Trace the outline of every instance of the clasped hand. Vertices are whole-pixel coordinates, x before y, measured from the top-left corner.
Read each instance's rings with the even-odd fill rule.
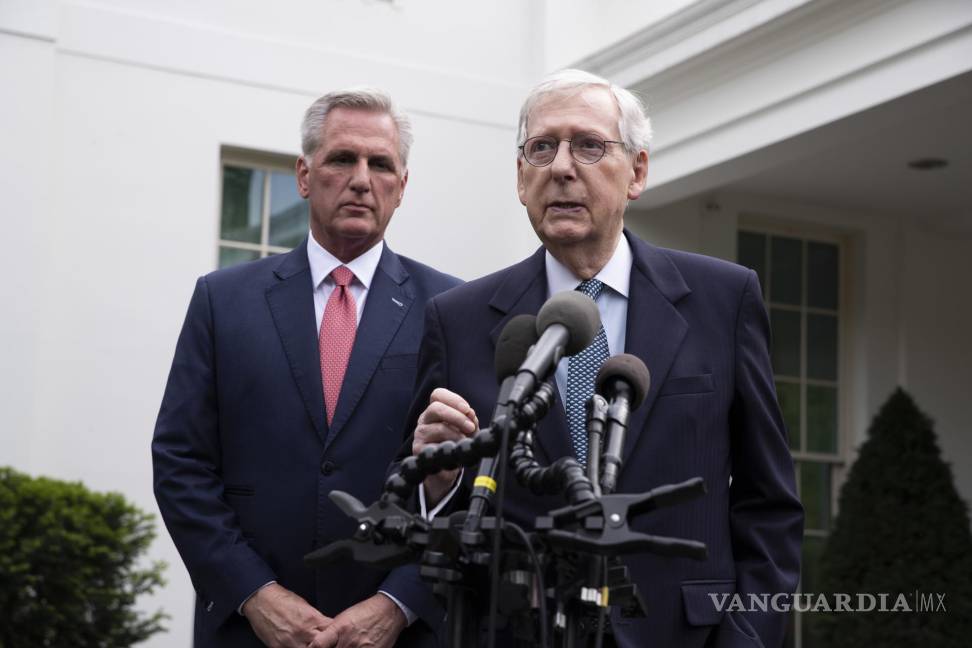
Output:
[[[325,616],[298,595],[273,582],[261,589],[244,604],[243,611],[258,638],[270,648],[391,648],[405,626],[405,615],[392,600],[383,594],[377,594],[350,607],[333,618]]]

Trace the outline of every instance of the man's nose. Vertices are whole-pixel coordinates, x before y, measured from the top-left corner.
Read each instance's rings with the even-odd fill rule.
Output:
[[[567,140],[562,140],[558,145],[557,151],[553,160],[550,165],[554,178],[560,181],[571,179],[576,177],[576,172],[575,161],[570,151],[570,142]]]
[[[352,170],[352,175],[350,181],[350,188],[356,192],[363,193],[370,190],[370,170],[367,159],[360,159],[354,166]]]

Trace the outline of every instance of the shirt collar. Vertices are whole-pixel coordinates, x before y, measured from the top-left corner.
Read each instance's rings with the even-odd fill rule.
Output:
[[[380,241],[364,253],[347,263],[343,263],[318,243],[311,233],[308,239],[307,252],[314,288],[318,288],[334,269],[342,265],[350,269],[358,282],[368,289],[372,281],[381,257],[383,249],[383,241]]]
[[[633,255],[626,237],[621,235],[614,253],[608,262],[594,277],[599,280],[605,285],[626,298],[629,294],[630,278],[633,261]],[[575,276],[572,271],[553,256],[550,252],[545,251],[545,264],[548,286],[548,297],[558,292],[575,289],[582,280]]]

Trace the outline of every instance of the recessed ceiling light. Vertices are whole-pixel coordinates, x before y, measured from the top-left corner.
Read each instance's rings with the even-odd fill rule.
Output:
[[[913,169],[920,170],[933,170],[943,168],[948,165],[948,161],[940,158],[920,158],[908,162],[908,166]]]

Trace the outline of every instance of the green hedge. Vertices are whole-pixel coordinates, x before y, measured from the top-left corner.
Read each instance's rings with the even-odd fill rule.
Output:
[[[134,563],[145,552],[155,535],[153,517],[128,503],[120,494],[92,492],[79,483],[70,483],[44,478],[33,478],[8,468],[0,468],[0,648],[51,646],[102,646],[112,648],[130,646],[164,630],[162,622],[167,616],[161,610],[147,616],[135,610],[136,599],[163,584],[162,573],[165,566],[161,561],[143,569]]]

